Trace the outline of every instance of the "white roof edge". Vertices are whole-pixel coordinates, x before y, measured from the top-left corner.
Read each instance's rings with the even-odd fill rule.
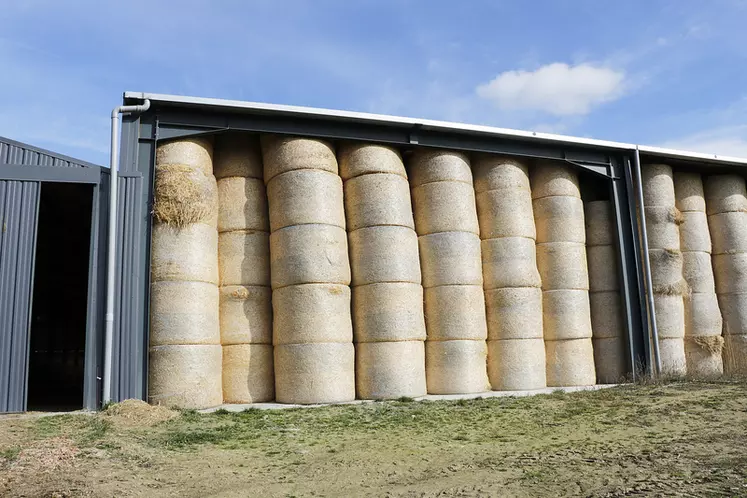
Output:
[[[359,112],[297,106],[272,104],[242,101],[138,92],[124,92],[124,98],[139,99],[148,99],[152,101],[203,106],[231,108],[312,116],[325,116],[372,123],[395,124],[411,126],[417,125],[423,128],[471,132],[508,137],[527,138],[542,141],[549,141],[614,149],[633,150],[637,148],[640,152],[667,157],[686,159],[694,159],[737,164],[747,164],[747,158],[743,158],[641,145],[594,139],[479,125],[474,125],[443,121],[411,118]]]

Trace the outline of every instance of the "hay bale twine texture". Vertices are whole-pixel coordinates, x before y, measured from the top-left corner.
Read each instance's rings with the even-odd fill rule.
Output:
[[[345,200],[352,277],[353,321],[356,346],[356,383],[358,397],[365,399],[382,399],[406,396],[420,396],[426,394],[424,349],[425,331],[419,253],[406,170],[399,152],[391,147],[371,144],[347,143],[340,146],[338,153],[341,176],[344,182]]]
[[[269,344],[238,344],[236,345],[223,345],[223,403],[247,403],[262,402],[274,399],[273,345]]]
[[[486,319],[485,315],[479,229],[471,171],[468,159],[462,154],[443,151],[437,152],[416,150],[409,161],[410,175],[419,183],[413,183],[412,195],[423,280],[426,295],[425,306],[427,338],[425,353],[427,392],[433,394],[456,394],[482,392],[490,389],[487,374]]]
[[[222,385],[222,348],[220,344],[202,345],[180,345],[151,346],[149,353],[149,378],[148,391],[150,403],[180,408],[197,409],[219,405],[223,402]]]
[[[493,390],[511,390],[540,389],[546,386],[546,368],[543,336],[541,283],[536,261],[535,241],[537,232],[532,207],[532,194],[527,165],[520,160],[492,155],[479,155],[474,164],[474,184],[480,233],[488,335],[488,377]]]
[[[352,342],[349,284],[350,274],[343,202],[343,189],[332,144],[319,140],[294,137],[263,136],[261,141],[269,208],[271,285],[273,289],[273,324],[275,393],[277,402],[307,404],[352,401],[355,397],[354,348]]]

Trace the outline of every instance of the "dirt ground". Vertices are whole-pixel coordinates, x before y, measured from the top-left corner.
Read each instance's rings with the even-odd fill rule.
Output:
[[[0,496],[134,496],[138,497],[265,496],[275,497],[326,496],[520,496],[747,496],[747,382],[683,382],[658,385],[639,385],[568,394],[558,393],[527,398],[497,398],[450,402],[413,402],[409,400],[306,409],[204,414],[149,407],[139,402],[127,402],[100,413],[43,417],[30,415],[0,417]]]

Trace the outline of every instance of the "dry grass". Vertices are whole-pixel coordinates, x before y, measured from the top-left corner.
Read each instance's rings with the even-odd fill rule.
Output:
[[[672,208],[667,216],[668,221],[675,224],[679,226],[683,224],[685,220],[684,215],[676,208]]]
[[[154,192],[154,216],[157,221],[177,227],[183,227],[193,223],[203,222],[217,215],[217,189],[214,178],[208,178],[200,171],[187,166],[175,165],[165,165],[157,168],[156,172]]]
[[[163,406],[151,405],[141,400],[130,399],[125,401],[107,406],[101,413],[105,417],[116,425],[126,427],[151,427],[158,424],[172,419],[178,416],[179,412]]]
[[[691,290],[686,280],[683,279],[678,282],[674,284],[664,285],[660,285],[654,286],[653,291],[654,294],[664,295],[671,296],[685,296],[690,295]]]
[[[697,336],[693,338],[693,342],[708,352],[713,355],[721,355],[723,348],[724,344],[724,340],[722,336]]]

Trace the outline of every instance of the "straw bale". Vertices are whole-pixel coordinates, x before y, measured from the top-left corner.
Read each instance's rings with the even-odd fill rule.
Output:
[[[571,242],[586,243],[586,232],[584,220],[584,209],[583,202],[580,198],[567,196],[551,196],[533,200],[534,216],[538,242]]]
[[[344,180],[371,173],[388,173],[398,175],[407,178],[407,174],[400,154],[396,149],[383,145],[359,143],[346,143],[339,147],[338,155],[340,167],[340,174]]]
[[[626,381],[627,370],[626,345],[623,337],[611,337],[609,338],[596,338],[592,340],[597,379],[597,383],[602,384],[614,384]]]
[[[423,287],[433,287],[443,285],[482,285],[483,281],[481,254],[481,242],[479,236],[473,233],[463,232],[443,232],[422,236],[418,238]]]
[[[421,283],[421,275],[417,236],[414,230],[406,227],[392,226],[377,226],[360,229],[349,233],[350,253],[350,258],[353,274],[352,285],[356,286],[382,282],[402,282]]]
[[[685,310],[683,297],[678,295],[674,295],[654,294],[654,303],[656,322],[659,338],[680,338],[685,336]]]
[[[611,245],[615,243],[615,231],[611,201],[592,201],[584,203],[585,212],[584,213],[587,246]]]
[[[453,181],[442,181],[429,183],[416,187],[412,191],[413,206],[415,214],[415,225],[419,235],[425,235],[438,232],[457,231],[470,232],[479,235],[479,225],[477,216],[475,195],[472,185],[468,183]]]
[[[151,347],[149,351],[149,366],[148,397],[151,404],[188,409],[201,409],[219,405],[223,402],[222,387],[222,346],[217,345],[168,345]]]
[[[530,177],[532,192],[532,199],[537,199],[552,196],[567,196],[581,198],[577,172],[572,168],[561,162],[551,161],[538,161],[536,165],[530,170]]]
[[[398,175],[377,173],[365,175],[347,180],[344,185],[345,210],[347,217],[347,225],[349,232],[362,228],[380,225],[395,225],[415,229],[409,186],[406,178]]]
[[[620,289],[617,252],[617,248],[612,245],[586,247],[589,279],[589,290],[594,292],[605,291],[614,291]]]
[[[200,171],[181,165],[166,165],[156,168],[155,173],[153,215],[156,222],[171,225],[177,227],[183,227],[195,223],[202,223],[217,227],[219,201],[216,180],[212,175],[206,175]]]
[[[734,174],[714,175],[705,177],[704,188],[708,215],[730,212],[739,212],[747,210],[747,191],[744,177]]]
[[[311,224],[287,227],[272,233],[270,239],[271,277],[273,289],[289,285],[308,283],[337,283],[346,285],[350,284],[350,265],[348,259],[347,234],[344,229],[336,226]]]
[[[530,191],[530,184],[528,172],[528,168],[524,160],[494,155],[482,155],[474,162],[474,186],[476,192],[484,192],[492,190],[519,190]]]
[[[738,375],[743,375],[747,374],[747,335],[729,335],[724,337],[723,356],[722,354],[724,370],[725,374]]]
[[[175,344],[220,344],[219,303],[218,287],[212,283],[181,281],[161,281],[151,283],[150,320],[150,346],[157,346]]]
[[[747,335],[747,293],[741,293],[739,294],[721,294],[717,296],[720,310],[721,310],[723,321],[723,335]]]
[[[487,336],[487,329],[485,300],[482,287],[475,285],[447,285],[424,289],[424,304],[427,334],[428,341],[463,340],[485,340]]]
[[[488,352],[488,365],[487,365],[489,380],[493,390],[498,391],[512,391],[541,389],[546,387],[546,375],[545,342],[540,338],[534,339],[498,340],[487,342]]]
[[[251,285],[266,286],[270,285],[270,259],[269,236],[268,232],[236,231],[219,233],[218,246],[220,285]]]
[[[675,191],[676,205],[677,209],[682,212],[700,212],[705,213],[706,207],[702,177],[699,173],[683,172],[674,172],[673,177],[673,182]]]
[[[223,403],[255,403],[273,401],[274,394],[273,345],[264,344],[241,344],[223,346],[223,368],[222,373]]]
[[[508,287],[541,287],[540,275],[537,269],[536,252],[536,246],[533,239],[521,237],[506,237],[495,239],[489,239],[481,241],[481,249],[483,264],[484,288],[489,289]]]
[[[592,330],[588,292],[583,290],[554,290],[552,291],[543,291],[543,314],[544,336],[545,340],[550,341],[586,338],[592,338]]]
[[[712,215],[708,217],[708,224],[710,227],[710,233],[713,243],[713,254],[722,254],[738,252],[747,252],[747,212],[728,212]],[[707,235],[708,231],[704,234]]]
[[[547,387],[561,387],[594,385],[596,381],[595,364],[592,341],[589,337],[571,340],[545,341],[547,370]]]
[[[485,297],[488,325],[488,339],[492,341],[498,340],[543,338],[542,292],[539,288],[531,287],[524,288],[506,288],[489,290],[485,291]]]
[[[358,343],[356,349],[356,381],[358,397],[362,399],[395,399],[401,397],[418,397],[426,394],[425,356],[424,341],[404,341],[397,342]]]
[[[648,206],[645,209],[648,244],[649,249],[665,249],[680,250],[680,234],[678,222],[682,220],[682,215],[674,207]]]
[[[667,376],[672,376],[678,377],[686,375],[686,360],[684,342],[684,338],[665,338],[659,337],[659,344],[660,356],[662,364],[662,373]]]
[[[306,224],[326,224],[346,228],[345,213],[343,201],[343,188],[342,181],[338,175],[327,171],[306,169],[291,171],[276,175],[267,185],[267,195],[270,207],[269,216],[271,231],[275,231],[285,227]]]
[[[695,293],[684,297],[686,332],[686,336],[700,337],[709,336],[720,336],[723,329],[723,323],[716,293]]]
[[[427,149],[416,149],[408,160],[410,185],[416,187],[433,182],[442,182],[446,181],[461,182],[472,185],[472,173],[469,158],[464,154],[455,151]]]
[[[724,367],[722,354],[724,339],[720,336],[705,337],[686,338],[684,343],[686,360],[687,375],[702,378],[707,378],[720,377],[723,373]]]
[[[151,281],[174,280],[199,281],[217,284],[219,276],[218,267],[218,234],[215,227],[202,224],[193,224],[180,229],[163,224],[154,224],[152,230],[151,263]]]
[[[387,282],[360,286],[353,288],[352,307],[355,342],[385,342],[426,340],[426,328],[423,307],[423,290],[420,284],[395,282],[391,283]]]
[[[272,292],[269,287],[255,286],[226,286],[220,288],[220,326],[221,344],[226,345],[251,343],[258,344],[272,344]]]
[[[721,254],[712,256],[713,268],[715,276],[716,292],[720,294],[726,294],[747,292],[747,253],[737,253],[733,254]]]
[[[215,138],[213,169],[217,179],[236,177],[253,178],[263,180],[263,166],[258,135],[240,133],[224,133]]]
[[[607,338],[622,337],[625,333],[625,323],[623,317],[623,310],[622,297],[618,291],[610,291],[608,292],[590,292],[589,297],[591,317],[592,333],[593,337],[599,339]]]
[[[682,287],[683,277],[683,258],[682,253],[676,250],[662,249],[649,249],[649,254],[654,292],[661,293],[669,293],[684,294],[688,287]]]
[[[351,318],[351,293],[348,285],[332,284],[303,284],[289,286],[274,290],[272,294],[272,305],[274,314],[273,327],[273,345],[291,344],[331,342],[353,342],[353,330]]]
[[[686,252],[682,254],[683,258],[683,275],[688,285],[693,293],[715,293],[715,285],[711,255],[704,252]]]
[[[274,346],[275,385],[276,402],[282,403],[307,404],[349,402],[355,400],[355,349],[352,343],[316,343],[312,344],[293,344]]]
[[[536,240],[536,232],[531,197],[528,190],[510,189],[485,191],[476,194],[477,209],[481,238],[486,239],[504,237],[524,237]]]
[[[426,342],[426,372],[427,390],[429,394],[461,394],[485,392],[491,390],[487,374],[487,347],[485,341],[465,340],[451,340],[449,341]]]
[[[684,222],[679,226],[680,236],[680,249],[685,252],[699,251],[709,253],[711,252],[711,240],[707,216],[704,212],[693,211],[682,213]]]
[[[186,138],[161,144],[157,147],[156,154],[156,166],[157,168],[167,165],[179,165],[184,166],[201,171],[206,175],[213,175],[213,145],[210,137],[195,137],[193,138]]]
[[[676,204],[674,186],[673,173],[670,166],[661,164],[649,164],[643,166],[641,170],[644,199],[644,206],[659,206],[673,208]]]
[[[219,180],[217,185],[219,198],[218,225],[219,232],[248,229],[269,232],[268,207],[265,186],[262,179],[238,177],[228,177]]]
[[[585,244],[570,242],[552,242],[537,245],[537,265],[541,278],[543,290],[570,289],[589,290],[589,284]]]
[[[338,166],[334,149],[330,143],[322,140],[308,138],[271,135],[261,135],[264,171],[263,177],[266,185],[276,176],[285,172],[304,169],[314,169],[326,171],[336,174],[338,173]]]

